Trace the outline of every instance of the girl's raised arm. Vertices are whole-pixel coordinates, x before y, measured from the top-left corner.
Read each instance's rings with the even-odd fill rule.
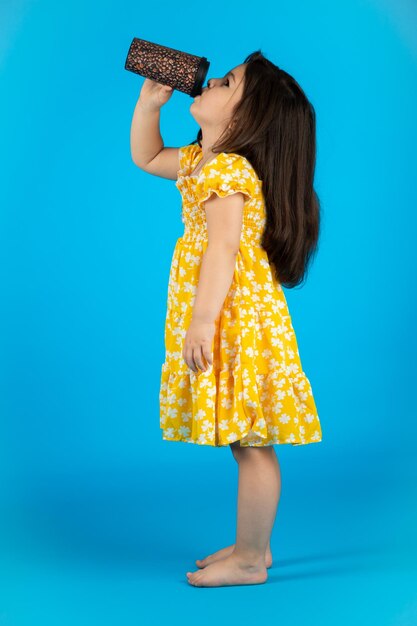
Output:
[[[160,131],[160,108],[168,101],[172,94],[172,88],[146,78],[143,84],[140,95],[136,104],[132,120],[130,134],[130,143],[132,160],[139,168],[151,174],[176,181],[179,167],[179,148],[165,148]]]

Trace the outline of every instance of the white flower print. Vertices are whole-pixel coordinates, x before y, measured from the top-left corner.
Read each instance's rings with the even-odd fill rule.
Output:
[[[220,153],[194,177],[189,177],[201,155],[200,145],[193,144],[180,148],[180,167],[176,184],[182,197],[181,215],[185,232],[177,241],[170,268],[165,339],[166,353],[161,373],[160,400],[160,423],[164,439],[187,441],[201,445],[225,446],[240,439],[240,446],[258,446],[286,443],[297,445],[321,441],[321,428],[310,384],[301,367],[296,339],[283,290],[275,278],[266,253],[261,246],[261,238],[266,221],[266,211],[261,181],[252,165],[245,157],[232,153]],[[234,275],[226,298],[215,324],[216,334],[213,346],[213,365],[211,371],[193,373],[182,358],[183,343],[194,305],[203,253],[208,242],[208,235],[204,201],[213,194],[223,197],[241,190],[245,199],[241,237]]]
[[[203,421],[201,427],[204,432],[214,430],[212,423],[208,420],[207,419]]]
[[[195,413],[194,418],[197,422],[198,421],[204,417],[206,416],[206,411],[205,411],[201,409]]]

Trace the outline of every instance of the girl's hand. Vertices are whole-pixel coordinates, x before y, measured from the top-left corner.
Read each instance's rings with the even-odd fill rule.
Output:
[[[185,336],[182,356],[189,367],[195,372],[199,370],[206,371],[208,366],[212,365],[213,361],[211,348],[215,332],[215,322],[209,323],[192,320]],[[203,357],[208,364],[207,367],[203,362]]]
[[[173,92],[173,88],[167,85],[162,84],[145,77],[140,94],[139,101],[144,110],[149,111],[157,111],[169,100]]]

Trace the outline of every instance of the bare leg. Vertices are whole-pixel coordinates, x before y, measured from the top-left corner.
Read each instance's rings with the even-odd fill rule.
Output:
[[[273,446],[240,448],[236,454],[239,467],[238,511],[237,520],[237,533],[235,546],[230,554],[218,560],[195,572],[187,572],[188,581],[195,586],[211,586],[243,584],[256,584],[265,582],[267,578],[265,558],[275,518],[281,491],[281,480],[279,464]]]
[[[196,564],[198,567],[203,568],[219,559],[227,557],[234,552],[235,544],[228,545],[230,546],[222,548],[202,559],[197,559]],[[237,463],[239,463],[239,459],[242,457],[242,453],[245,449],[240,447],[240,442],[238,441],[230,444],[231,451]],[[265,554],[265,564],[267,568],[271,567],[273,561],[270,543],[270,537],[268,537],[268,542]],[[278,479],[280,482],[280,471],[278,461],[275,454],[277,465],[276,470],[278,474]]]
[[[233,554],[245,561],[257,561],[263,558],[270,543],[270,537],[276,516],[277,508],[281,492],[281,479],[279,463],[273,446],[263,447],[243,447],[239,449],[238,457],[239,473],[237,536]]]

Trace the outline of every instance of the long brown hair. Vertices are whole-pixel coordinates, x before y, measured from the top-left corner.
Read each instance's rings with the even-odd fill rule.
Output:
[[[306,277],[310,260],[317,250],[320,224],[320,202],[313,185],[316,156],[316,124],[314,108],[295,79],[289,74],[272,63],[258,50],[247,56],[242,97],[233,112],[233,126],[227,128],[212,148],[213,152],[237,153],[248,159],[263,182],[262,188],[266,209],[266,222],[261,242],[278,281],[285,287],[292,288],[300,284]],[[196,141],[201,147],[202,131],[200,127]]]

